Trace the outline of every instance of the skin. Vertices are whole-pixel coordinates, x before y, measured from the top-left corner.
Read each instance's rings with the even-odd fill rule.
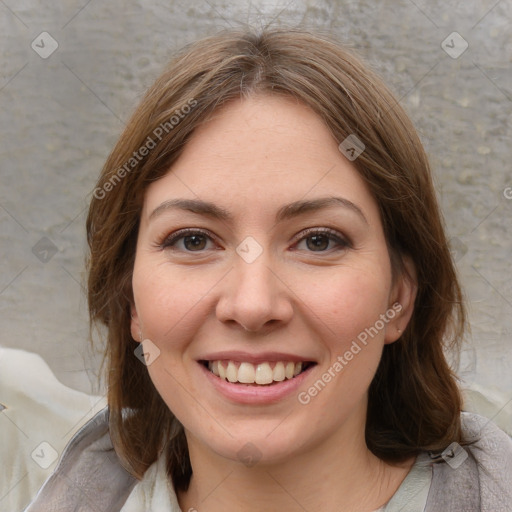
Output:
[[[158,392],[185,428],[193,470],[189,490],[178,495],[182,511],[194,508],[201,512],[228,510],[261,511],[371,511],[386,503],[403,481],[414,460],[393,467],[375,457],[366,446],[364,436],[368,389],[377,368],[384,345],[396,341],[411,317],[416,289],[413,265],[407,262],[408,272],[392,278],[390,260],[377,205],[352,163],[342,155],[336,142],[318,115],[296,100],[267,96],[257,96],[228,104],[196,131],[170,172],[147,189],[141,219],[133,278],[132,334],[135,339],[149,339],[161,352],[148,369]],[[196,359],[211,351],[240,350],[255,354],[267,351],[288,352],[316,362],[298,391],[306,391],[345,353],[360,332],[371,326],[397,301],[403,308],[306,406],[298,401],[296,392],[274,403],[254,405],[238,404],[220,394],[207,380]],[[351,201],[361,211],[338,205],[311,211],[276,223],[275,214],[285,203],[335,196]],[[179,198],[209,201],[231,213],[231,220],[220,220],[181,209],[164,209],[150,216],[163,202]],[[251,263],[247,263],[235,250],[248,235],[256,239],[263,252]],[[163,247],[168,236],[186,227],[208,230],[215,238],[178,239]],[[250,441],[261,458],[252,468],[240,462],[237,452]],[[340,243],[303,232],[308,228],[332,228],[344,242]]]

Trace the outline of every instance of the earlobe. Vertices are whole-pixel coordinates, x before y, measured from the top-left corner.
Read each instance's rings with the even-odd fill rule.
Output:
[[[386,327],[385,343],[389,344],[398,340],[405,330],[411,318],[414,311],[414,306],[417,293],[417,275],[414,263],[409,257],[403,256],[403,268],[401,274],[397,278],[390,296],[390,302],[389,307],[398,313],[390,320]]]
[[[140,324],[139,318],[134,304],[132,304],[131,307],[131,326],[130,324],[132,338],[136,341],[141,342],[142,340],[142,330]]]

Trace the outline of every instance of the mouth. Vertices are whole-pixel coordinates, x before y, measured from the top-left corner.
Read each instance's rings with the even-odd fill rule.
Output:
[[[200,362],[207,370],[220,379],[229,382],[229,383],[255,387],[262,386],[266,387],[275,385],[284,381],[294,379],[317,364],[312,361],[266,361],[255,364],[245,361],[223,360],[201,360]]]

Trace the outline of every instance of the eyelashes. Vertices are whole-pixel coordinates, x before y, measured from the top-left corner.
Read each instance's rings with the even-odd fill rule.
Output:
[[[298,245],[305,241],[306,241],[306,246],[309,250],[313,247],[315,249],[308,252],[328,252],[321,248],[325,246],[326,241],[329,245],[332,241],[337,245],[337,249],[340,250],[346,249],[353,246],[352,245],[349,240],[344,236],[332,229],[328,228],[309,228],[302,231],[298,236],[300,237],[298,241],[295,245],[295,251]],[[313,246],[307,243],[310,239],[313,243]],[[333,252],[331,248],[329,252]]]
[[[351,242],[343,235],[335,230],[328,228],[309,228],[300,232],[294,239],[292,251],[302,250],[313,253],[331,253],[335,251],[344,250],[352,247]],[[207,230],[195,228],[187,228],[176,231],[167,236],[158,246],[163,250],[170,250],[178,252],[191,253],[203,253],[209,250],[220,250],[218,238]]]
[[[178,230],[170,235],[162,242],[161,247],[163,249],[170,249],[176,250],[177,242],[181,240],[190,244],[195,249],[186,252],[199,252],[203,249],[205,244],[203,242],[216,241],[216,237],[208,231],[195,228],[188,228],[186,229]]]

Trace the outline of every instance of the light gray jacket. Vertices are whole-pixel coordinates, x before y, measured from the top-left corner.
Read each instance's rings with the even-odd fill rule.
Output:
[[[432,479],[424,512],[512,512],[512,439],[484,417],[468,413],[462,413],[462,423],[466,435],[477,440],[472,445],[464,447],[468,456],[460,466],[455,457],[451,462],[449,449],[443,457],[431,454]],[[105,408],[84,426],[73,438],[67,447],[56,469],[39,492],[35,499],[25,512],[119,512],[137,481],[123,469],[113,449],[108,430],[108,408]],[[181,512],[177,509],[169,512]]]

